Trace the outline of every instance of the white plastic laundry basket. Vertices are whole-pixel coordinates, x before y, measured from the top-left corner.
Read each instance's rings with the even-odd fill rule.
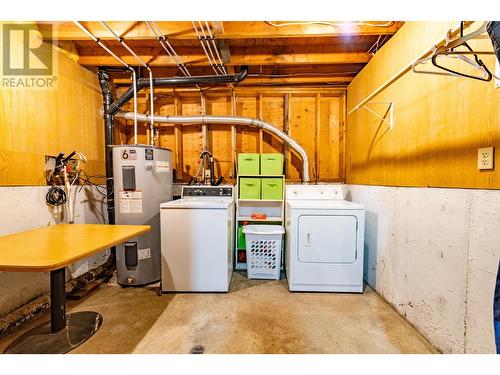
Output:
[[[247,225],[243,227],[243,233],[245,234],[246,246],[247,272],[249,279],[280,279],[281,252],[282,244],[282,237],[285,232],[284,228],[279,225]]]

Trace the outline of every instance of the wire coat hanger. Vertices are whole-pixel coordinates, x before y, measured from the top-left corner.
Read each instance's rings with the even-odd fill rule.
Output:
[[[492,79],[493,75],[492,74],[483,62],[478,56],[478,52],[474,51],[467,42],[477,36],[485,32],[487,23],[485,21],[482,26],[475,31],[464,36],[463,33],[463,20],[460,25],[460,38],[454,40],[449,42],[448,41],[442,46],[436,48],[431,57],[432,64],[436,67],[455,75],[488,82]],[[437,58],[440,56],[447,56],[456,54],[458,58],[460,55],[462,60],[473,66],[477,65],[483,73],[483,76],[478,76],[470,74],[458,72],[437,63]],[[474,62],[463,55],[469,53],[474,55]],[[456,51],[454,49],[462,46],[465,47],[469,51]]]

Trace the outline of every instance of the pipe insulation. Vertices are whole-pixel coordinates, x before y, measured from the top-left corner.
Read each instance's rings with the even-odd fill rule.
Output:
[[[302,179],[304,183],[309,182],[309,163],[307,155],[304,149],[292,138],[282,131],[271,125],[261,120],[243,117],[223,116],[157,116],[155,115],[153,120],[158,123],[184,124],[188,125],[201,124],[214,124],[246,126],[257,127],[275,135],[280,138],[285,142],[299,154],[303,163],[303,170]],[[134,112],[126,112],[121,110],[116,112],[115,116],[129,120],[134,118]],[[150,116],[146,114],[137,113],[137,120],[143,122],[150,122]]]

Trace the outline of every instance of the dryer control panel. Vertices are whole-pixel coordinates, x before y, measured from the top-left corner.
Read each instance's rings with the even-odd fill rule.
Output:
[[[344,198],[343,189],[341,184],[327,184],[309,185],[288,184],[286,187],[286,200],[343,200]]]
[[[233,186],[183,186],[182,193],[182,197],[196,197],[200,196],[207,197],[233,197]]]

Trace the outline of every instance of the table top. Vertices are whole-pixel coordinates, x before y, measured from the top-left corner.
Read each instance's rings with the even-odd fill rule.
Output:
[[[33,272],[45,272],[55,270],[99,252],[107,248],[124,242],[149,231],[151,227],[147,225],[117,225],[95,224],[61,224],[0,236],[0,271]]]

